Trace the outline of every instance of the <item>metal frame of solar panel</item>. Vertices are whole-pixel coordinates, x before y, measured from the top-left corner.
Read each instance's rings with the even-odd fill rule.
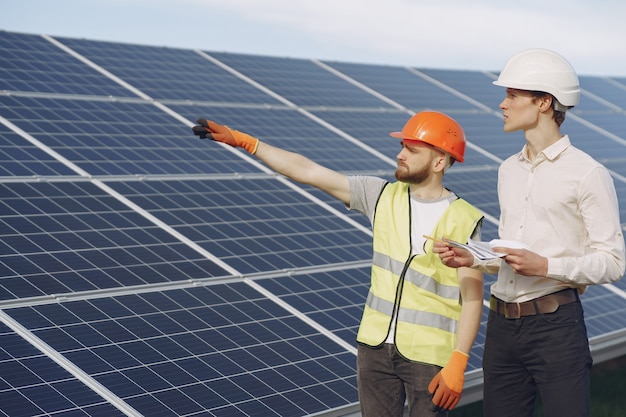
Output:
[[[398,145],[387,133],[399,129],[410,115],[425,108],[448,112],[464,126],[469,140],[466,162],[446,174],[446,184],[485,213],[484,238],[496,237],[499,212],[495,186],[498,163],[521,147],[522,136],[502,137],[498,107],[502,92],[490,86],[495,73],[329,62],[145,46],[5,32],[0,34],[0,416],[90,415],[165,416],[338,416],[359,414],[355,374],[355,337],[369,281],[371,231],[367,221],[320,191],[280,177],[244,152],[193,137],[189,129],[198,116],[206,116],[252,133],[271,143],[300,153],[342,172],[392,178]],[[610,168],[626,220],[625,126],[626,79],[583,76],[582,103],[568,116],[564,130],[573,132],[573,142]],[[625,354],[626,282],[590,288],[583,297],[593,357],[597,363]],[[467,370],[464,404],[482,398],[481,362],[487,307]]]

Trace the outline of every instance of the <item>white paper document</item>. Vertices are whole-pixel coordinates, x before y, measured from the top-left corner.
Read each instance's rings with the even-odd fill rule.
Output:
[[[494,247],[502,247],[514,249],[529,249],[526,245],[520,242],[510,240],[494,239],[488,242],[476,241],[469,239],[468,243],[465,244],[447,239],[443,240],[452,246],[455,246],[463,248],[471,252],[474,257],[480,260],[488,260],[506,256],[506,254],[492,251]]]

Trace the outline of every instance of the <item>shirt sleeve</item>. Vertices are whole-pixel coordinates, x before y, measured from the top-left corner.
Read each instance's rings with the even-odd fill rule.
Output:
[[[577,257],[548,258],[548,278],[579,285],[587,285],[602,284],[618,280],[624,275],[625,267],[625,248],[624,239],[620,224],[618,202],[613,182],[607,170],[603,167],[596,167],[584,180],[579,199],[580,210],[588,237],[587,251],[584,255]]]
[[[367,176],[349,176],[350,190],[350,202],[349,209],[365,214],[372,222],[377,202],[381,192],[387,181],[379,177]]]
[[[490,259],[486,260],[481,260],[474,257],[474,261],[471,267],[487,274],[494,274],[498,272],[500,268],[502,260],[501,258]]]

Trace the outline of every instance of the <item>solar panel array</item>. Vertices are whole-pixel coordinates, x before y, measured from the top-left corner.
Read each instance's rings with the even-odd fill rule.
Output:
[[[412,113],[425,109],[444,111],[464,125],[469,141],[465,164],[455,166],[446,176],[446,185],[485,212],[484,238],[496,237],[499,211],[495,186],[498,163],[523,146],[520,134],[502,134],[498,108],[503,92],[490,84],[496,75],[489,72],[436,70],[219,53],[0,32],[0,416],[340,416],[358,411],[355,371],[355,336],[368,287],[371,246],[369,223],[323,193],[276,175],[244,152],[193,137],[190,128],[197,117],[207,117],[249,132],[274,145],[299,152],[331,168],[347,173],[392,177],[399,145],[387,135],[400,128]],[[610,168],[620,197],[622,222],[626,219],[626,79],[583,76],[583,100],[567,119],[563,130],[572,133],[573,142]],[[583,297],[591,341],[602,340],[602,350],[614,350],[626,331],[626,282],[592,288]],[[480,375],[484,322],[471,355],[467,376]]]

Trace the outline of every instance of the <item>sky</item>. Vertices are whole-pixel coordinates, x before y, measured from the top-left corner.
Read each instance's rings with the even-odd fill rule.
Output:
[[[566,57],[580,75],[626,77],[626,23],[626,0],[522,0],[512,1],[490,0],[143,0],[0,0],[0,30],[15,32],[178,48],[272,56],[422,68],[499,71],[511,55],[526,48],[549,48]]]

